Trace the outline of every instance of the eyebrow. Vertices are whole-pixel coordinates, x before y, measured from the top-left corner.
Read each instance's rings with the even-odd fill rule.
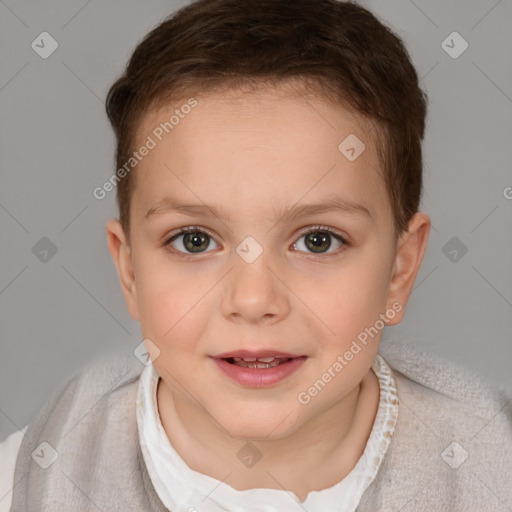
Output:
[[[312,204],[297,204],[289,208],[284,207],[275,212],[277,222],[293,218],[310,216],[316,214],[324,213],[332,211],[345,214],[355,215],[366,219],[373,220],[373,216],[367,207],[362,204],[337,197],[329,197],[318,203]],[[146,213],[144,217],[146,220],[155,215],[171,212],[176,212],[191,216],[199,216],[212,215],[229,221],[231,217],[224,207],[211,205],[184,203],[170,197],[166,197],[153,205]]]

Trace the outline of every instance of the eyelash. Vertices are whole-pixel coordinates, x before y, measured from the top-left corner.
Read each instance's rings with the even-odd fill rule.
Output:
[[[346,247],[351,245],[344,236],[325,226],[318,225],[302,230],[299,234],[298,240],[299,239],[306,235],[319,232],[326,233],[343,244],[342,247],[330,253],[320,253],[316,254],[312,252],[306,254],[318,257],[324,257],[338,254],[346,248]],[[199,226],[191,226],[181,229],[167,237],[163,243],[163,247],[168,248],[169,245],[180,236],[190,233],[197,233],[197,232],[206,234],[209,238],[214,239],[214,237],[205,229]],[[192,257],[210,252],[211,251],[206,251],[198,253],[186,253],[172,248],[171,250],[183,257]]]

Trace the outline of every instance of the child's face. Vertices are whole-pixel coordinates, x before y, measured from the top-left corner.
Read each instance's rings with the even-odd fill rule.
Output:
[[[142,335],[158,347],[160,354],[153,364],[182,410],[203,416],[238,437],[275,439],[290,434],[340,404],[369,371],[377,351],[383,324],[399,323],[423,254],[427,237],[407,243],[396,253],[392,213],[370,132],[363,131],[347,111],[329,106],[317,97],[300,97],[282,89],[270,89],[242,96],[216,95],[197,96],[197,105],[160,142],[152,132],[186,102],[146,115],[139,132],[139,147],[151,136],[157,144],[134,170],[136,186],[131,205],[131,240],[129,248],[117,220],[108,224],[110,249],[117,263],[129,311],[140,322]],[[274,369],[240,368],[214,358],[243,350],[277,352],[302,356]],[[353,209],[335,209],[281,217],[287,211],[335,201],[360,205]],[[352,162],[338,148],[342,140],[354,133],[367,148]],[[180,229],[193,226],[200,232],[197,237],[182,234],[166,244]],[[198,205],[197,211],[171,210],[172,202]],[[320,391],[309,390],[321,379]],[[349,244],[338,241],[334,235],[341,235]]]

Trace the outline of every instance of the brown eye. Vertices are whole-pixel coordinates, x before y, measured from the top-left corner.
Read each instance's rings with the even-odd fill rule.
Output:
[[[302,233],[299,241],[294,244],[295,249],[316,254],[323,254],[328,252],[334,252],[338,249],[348,244],[342,236],[336,234],[330,230],[325,228],[317,227]],[[329,250],[333,244],[334,241],[334,251],[329,251]]]
[[[178,251],[187,254],[192,254],[205,252],[208,248],[213,240],[207,233],[196,229],[190,229],[188,230],[183,230],[170,238],[165,245],[169,245]]]
[[[329,249],[331,245],[331,240],[330,235],[324,232],[314,232],[306,235],[305,239],[305,243],[308,248],[313,252],[323,252]]]

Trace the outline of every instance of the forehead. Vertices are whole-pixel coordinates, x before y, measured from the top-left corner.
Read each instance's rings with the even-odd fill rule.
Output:
[[[132,207],[139,216],[169,195],[198,203],[225,205],[225,211],[232,209],[234,213],[267,215],[267,206],[273,210],[284,204],[294,204],[303,199],[308,202],[319,200],[338,191],[345,200],[362,204],[376,217],[385,210],[389,212],[389,205],[375,144],[376,133],[372,123],[338,106],[334,106],[317,95],[304,93],[283,86],[266,88],[244,93],[234,91],[196,95],[194,108],[184,107],[191,104],[188,98],[171,103],[149,113],[143,118],[138,131],[136,147],[142,146],[150,137],[155,146],[137,167]]]

